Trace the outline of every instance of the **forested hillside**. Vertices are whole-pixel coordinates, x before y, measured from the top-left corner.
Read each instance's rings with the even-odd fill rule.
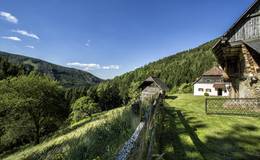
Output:
[[[28,70],[34,70],[39,73],[47,75],[52,78],[59,81],[64,87],[75,87],[89,85],[96,84],[102,81],[98,78],[91,74],[90,73],[75,69],[65,67],[49,63],[42,60],[24,56],[12,54],[0,51],[0,58],[5,59],[7,59],[11,64],[19,66],[19,65],[23,65]]]
[[[141,81],[151,75],[159,78],[166,83],[171,88],[175,86],[179,86],[183,83],[191,83],[197,78],[205,71],[212,67],[216,61],[211,49],[216,42],[216,39],[200,46],[196,48],[184,51],[148,64],[143,67],[136,69],[136,70],[115,78],[113,81],[122,84],[128,84],[134,81]]]
[[[16,76],[20,75],[27,74],[30,72],[30,68],[26,68],[26,66],[22,64],[20,65],[16,65],[9,63],[7,59],[5,58],[0,57],[0,80],[4,79],[8,77]]]
[[[124,99],[129,97],[129,92],[130,86],[136,86],[135,83],[139,83],[148,77],[151,76],[159,77],[162,81],[166,83],[171,90],[173,88],[178,89],[182,85],[186,83],[188,85],[195,81],[199,77],[200,77],[202,73],[209,69],[213,66],[216,65],[216,61],[215,57],[212,52],[212,47],[216,42],[218,40],[213,40],[200,46],[196,48],[184,51],[148,64],[131,72],[124,74],[113,79],[111,82],[112,83],[119,87],[121,97]]]

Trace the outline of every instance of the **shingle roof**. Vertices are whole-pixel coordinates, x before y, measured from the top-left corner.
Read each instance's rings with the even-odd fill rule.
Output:
[[[217,67],[214,67],[204,73],[203,72],[203,76],[222,76],[224,71]]]
[[[144,89],[146,87],[152,84],[153,83],[154,83],[160,88],[165,91],[168,91],[169,89],[166,84],[159,79],[160,78],[149,76],[151,77],[149,77],[138,87]]]
[[[212,68],[204,73],[203,76],[221,76],[225,79],[223,80],[228,80],[229,78],[230,77],[226,74],[228,73],[226,73],[220,68],[215,66],[215,67]]]

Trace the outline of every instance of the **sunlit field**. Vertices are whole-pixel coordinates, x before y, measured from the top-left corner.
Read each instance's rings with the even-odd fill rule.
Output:
[[[172,159],[173,156],[177,159],[208,159],[212,160],[233,159],[260,159],[260,117],[251,117],[231,115],[205,115],[205,97],[195,97],[189,94],[180,94],[178,95],[170,96],[170,98],[165,100],[165,104],[166,108],[165,112],[164,129],[162,132],[161,148],[161,152],[165,153],[164,158],[167,159]]]

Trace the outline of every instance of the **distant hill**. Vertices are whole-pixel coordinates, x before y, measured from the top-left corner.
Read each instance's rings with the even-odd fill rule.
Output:
[[[10,63],[13,64],[18,65],[22,64],[42,74],[48,75],[49,76],[58,81],[65,87],[74,87],[85,86],[89,85],[96,84],[102,81],[101,79],[87,72],[71,68],[61,66],[57,65],[38,59],[25,56],[19,55],[3,52],[0,51],[0,57],[5,58],[7,58]]]

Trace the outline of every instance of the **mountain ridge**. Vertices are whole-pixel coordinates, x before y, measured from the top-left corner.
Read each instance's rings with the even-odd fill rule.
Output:
[[[58,81],[65,87],[67,88],[74,87],[86,86],[95,84],[99,83],[103,81],[102,79],[88,72],[81,70],[73,68],[71,68],[59,65],[43,60],[36,58],[31,57],[17,54],[10,53],[8,52],[0,51],[0,57],[5,58],[12,64],[19,65],[21,64],[26,65],[32,68],[37,72],[42,73],[40,74],[45,74]]]

